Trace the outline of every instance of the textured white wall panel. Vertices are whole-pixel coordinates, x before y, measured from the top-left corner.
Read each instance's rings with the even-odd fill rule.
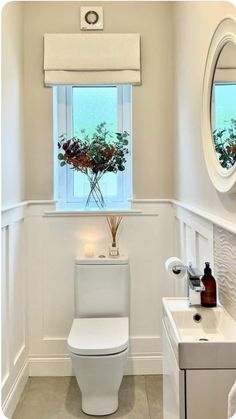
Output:
[[[219,298],[220,301],[236,321],[236,235],[233,234],[219,227],[214,227],[214,246],[215,268],[215,274],[217,278],[218,282]]]

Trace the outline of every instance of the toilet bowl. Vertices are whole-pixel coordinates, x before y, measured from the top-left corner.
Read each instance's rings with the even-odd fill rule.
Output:
[[[76,378],[81,391],[82,399],[82,409],[86,414],[98,416],[110,414],[114,412],[118,409],[118,393],[124,372],[125,365],[128,353],[129,323],[127,316],[119,318],[86,318],[74,319],[68,339],[68,345]]]

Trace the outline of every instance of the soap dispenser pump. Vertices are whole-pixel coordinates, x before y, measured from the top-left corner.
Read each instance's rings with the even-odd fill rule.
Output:
[[[205,287],[205,291],[201,291],[201,305],[204,307],[215,307],[216,305],[216,282],[211,272],[210,264],[211,263],[207,262],[205,264],[204,275],[201,280],[203,284]]]

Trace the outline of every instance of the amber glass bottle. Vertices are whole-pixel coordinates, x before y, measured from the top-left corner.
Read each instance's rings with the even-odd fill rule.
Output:
[[[205,291],[201,291],[201,305],[205,307],[215,307],[216,305],[216,282],[214,278],[211,273],[210,263],[206,262],[205,264],[204,275],[202,278],[202,282],[205,287]]]

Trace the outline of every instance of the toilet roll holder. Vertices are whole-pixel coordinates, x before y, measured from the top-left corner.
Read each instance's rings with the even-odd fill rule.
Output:
[[[180,273],[185,272],[187,273],[188,289],[189,306],[197,306],[201,305],[201,292],[205,290],[205,287],[202,282],[201,279],[203,275],[199,269],[195,267],[193,267],[191,262],[190,261],[188,265],[176,265],[172,267],[172,271],[175,275],[179,275]]]

